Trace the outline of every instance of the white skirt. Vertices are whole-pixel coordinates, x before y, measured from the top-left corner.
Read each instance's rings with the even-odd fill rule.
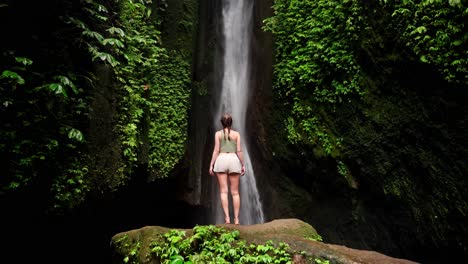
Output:
[[[216,172],[224,172],[229,174],[232,173],[241,173],[242,167],[241,163],[236,153],[220,153],[217,158],[215,163],[213,171]]]

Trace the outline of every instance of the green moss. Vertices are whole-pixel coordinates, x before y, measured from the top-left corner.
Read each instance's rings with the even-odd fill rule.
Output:
[[[123,263],[130,263],[135,264],[140,263],[139,258],[139,253],[141,246],[141,241],[131,238],[127,235],[126,234],[114,240],[114,244],[116,248],[123,256],[121,260],[119,260]]]
[[[466,41],[466,31],[458,30],[466,14],[456,2],[427,1],[415,4],[382,1],[373,3],[328,1],[288,1],[276,0],[273,8],[276,14],[265,21],[265,29],[273,33],[276,39],[275,90],[275,103],[283,112],[276,124],[284,125],[285,131],[277,135],[278,151],[289,155],[283,142],[287,139],[301,154],[285,158],[294,164],[304,164],[311,159],[320,160],[326,157],[336,160],[337,168],[330,175],[338,174],[344,177],[351,188],[357,188],[357,181],[369,192],[368,196],[380,199],[389,206],[397,208],[398,213],[386,212],[385,218],[399,221],[399,213],[409,218],[403,221],[419,244],[463,248],[468,232],[457,219],[467,219],[467,180],[466,175],[468,150],[464,141],[467,114],[462,114],[466,100],[466,74],[466,57],[459,45]],[[454,237],[452,242],[447,237]]]

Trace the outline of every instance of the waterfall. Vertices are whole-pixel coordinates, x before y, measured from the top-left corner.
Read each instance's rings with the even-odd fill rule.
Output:
[[[240,179],[240,190],[241,206],[239,216],[241,224],[250,224],[263,223],[264,221],[262,206],[256,184],[254,172],[246,142],[248,136],[245,132],[246,116],[246,111],[248,106],[250,82],[250,38],[252,34],[252,0],[223,0],[222,16],[223,24],[223,43],[224,51],[223,53],[222,82],[220,94],[218,109],[214,119],[215,121],[215,128],[222,128],[219,120],[223,113],[231,113],[233,120],[233,129],[240,132],[246,172]],[[214,217],[216,223],[224,223],[224,219],[219,197],[219,191],[216,187],[217,191],[213,192],[215,196]],[[232,201],[230,198],[230,210],[232,213]]]

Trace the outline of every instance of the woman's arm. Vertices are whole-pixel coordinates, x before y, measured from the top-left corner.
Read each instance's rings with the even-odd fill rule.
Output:
[[[212,155],[212,159],[211,159],[209,171],[210,175],[214,175],[213,169],[214,165],[215,162],[219,154],[219,142],[218,137],[219,139],[218,132],[216,132],[214,141],[215,139],[214,149]]]

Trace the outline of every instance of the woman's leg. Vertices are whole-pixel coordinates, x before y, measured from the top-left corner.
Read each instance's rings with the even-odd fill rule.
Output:
[[[228,206],[228,188],[227,173],[216,173],[218,181],[221,203],[223,210],[225,218],[225,223],[230,223],[229,211]]]
[[[240,203],[239,186],[240,174],[238,173],[231,173],[230,175],[229,173],[230,190],[232,197],[233,201],[234,213],[234,222],[235,224],[239,224],[239,217]]]

